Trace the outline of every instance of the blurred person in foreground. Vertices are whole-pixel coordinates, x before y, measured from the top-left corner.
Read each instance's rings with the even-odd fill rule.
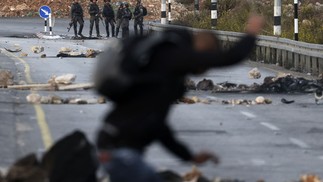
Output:
[[[111,112],[105,117],[103,125],[98,132],[97,145],[99,152],[99,158],[102,165],[109,175],[111,182],[161,182],[160,176],[143,160],[143,155],[147,147],[153,142],[158,141],[168,150],[184,161],[201,164],[207,161],[212,161],[217,164],[219,161],[217,155],[212,152],[204,151],[198,153],[194,153],[174,136],[174,133],[168,124],[166,120],[172,105],[176,100],[183,96],[185,89],[184,83],[187,75],[192,74],[199,74],[211,68],[221,67],[233,65],[242,62],[254,48],[257,34],[259,34],[263,26],[263,18],[255,15],[249,18],[245,31],[247,33],[233,46],[227,50],[221,49],[214,34],[207,32],[201,32],[194,34],[185,30],[169,30],[164,32],[167,36],[171,36],[171,41],[166,42],[155,47],[148,53],[148,61],[143,62],[140,68],[141,76],[142,80],[137,80],[127,92],[120,94],[120,98],[113,100],[113,107]],[[132,70],[131,65],[125,65],[125,69]],[[104,86],[98,89],[99,92],[104,92]],[[182,43],[173,44],[172,41],[177,41]],[[148,39],[153,39],[155,35],[151,35]],[[148,45],[137,45],[142,48]]]

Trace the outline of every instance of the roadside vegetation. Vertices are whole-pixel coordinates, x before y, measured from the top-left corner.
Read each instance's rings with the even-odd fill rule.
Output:
[[[262,15],[265,17],[266,23],[262,35],[266,35],[273,36],[273,24],[274,4],[274,0],[218,0],[218,16],[216,29],[226,31],[243,32],[243,28],[250,13],[254,12]],[[323,44],[323,4],[320,4],[318,0],[303,0],[299,7],[299,41],[307,42],[310,43]],[[194,0],[177,0],[184,4],[185,4],[190,11],[173,22],[174,24],[183,25],[196,28],[211,29],[210,4],[210,0],[200,2],[200,9],[199,13],[194,13]],[[290,39],[294,39],[294,1],[290,0],[291,1],[282,1],[282,33],[281,37]]]

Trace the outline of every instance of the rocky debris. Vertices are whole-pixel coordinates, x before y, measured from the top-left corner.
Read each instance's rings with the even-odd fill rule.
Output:
[[[29,55],[27,53],[23,52],[21,53],[20,53],[19,57],[23,58],[21,57],[27,57]]]
[[[64,84],[66,85],[71,84],[75,81],[76,77],[76,75],[74,74],[64,74],[66,75],[56,76],[55,75],[51,77],[48,81],[48,83],[53,84]]]
[[[102,104],[106,103],[106,102],[105,98],[101,97],[97,98],[62,98],[56,95],[42,96],[38,94],[29,94],[26,98],[28,103],[37,104]]]
[[[23,51],[22,50],[22,48],[18,45],[13,45],[15,46],[10,46],[3,48],[9,52],[14,52],[12,53],[17,52]]]
[[[266,92],[276,92],[280,93],[285,92],[289,93],[290,92],[314,92],[312,91],[323,86],[318,80],[308,80],[304,78],[300,77],[295,77],[291,75],[287,75],[285,76],[271,77],[267,77],[264,79],[264,83],[259,87],[259,91]]]
[[[184,83],[184,84],[186,88],[186,89],[191,90],[196,90],[197,86],[196,88],[196,85],[194,81],[188,78],[187,78]]]
[[[197,87],[196,85],[197,90],[205,90],[203,91],[209,90],[213,90],[214,86],[214,84],[212,80],[208,79],[203,79],[202,81],[198,82]]]
[[[64,84],[57,84],[53,81],[52,83],[42,84],[28,84],[24,83],[24,84],[15,85],[7,86],[8,89],[25,90],[42,90],[53,91],[76,90],[81,89],[85,90],[87,89],[94,88],[94,84],[92,83],[82,83],[66,85]]]
[[[273,76],[265,77],[263,83],[261,84],[254,83],[250,85],[242,84],[238,84],[227,82],[219,83],[215,84],[210,80],[204,79],[198,83],[197,88],[199,90],[211,90],[214,92],[257,92],[262,93],[260,92],[271,93],[292,93],[299,92],[304,93],[313,92],[319,88],[323,88],[323,79],[313,80],[309,80],[302,77],[295,77],[289,74],[280,74],[274,78]],[[193,87],[188,87],[186,83],[186,88],[191,91]]]
[[[13,80],[14,76],[13,75],[10,71],[6,70],[0,70],[0,87],[7,87],[9,85],[13,85]]]
[[[284,97],[283,99],[282,97],[281,102],[285,104],[290,104],[296,102],[293,100],[286,100]]]
[[[255,100],[239,99],[223,100],[222,103],[223,104],[240,105],[249,105],[266,104],[271,104],[272,102],[273,101],[267,98],[261,97],[263,96],[258,96]]]
[[[254,68],[248,72],[249,76],[249,78],[254,79],[259,79],[261,76],[261,74],[259,70],[257,69],[259,68]]]
[[[26,97],[27,102],[37,104],[41,102],[41,96],[38,94],[30,94],[27,96]]]
[[[44,47],[42,46],[32,46],[31,50],[33,51],[31,52],[38,54],[44,51]]]
[[[72,49],[70,48],[65,47],[61,47],[59,51],[59,53],[68,53],[72,51]]]
[[[62,47],[64,48],[61,48],[59,52],[56,56],[57,57],[75,57],[90,58],[94,58],[101,53],[103,52],[101,50],[89,49],[86,50],[85,53],[79,51],[75,51],[69,48]]]
[[[30,154],[16,161],[10,168],[5,178],[6,182],[16,182],[20,181],[27,182],[43,182],[47,179],[45,170],[42,169],[40,164],[35,154]]]
[[[212,101],[208,99],[202,99],[195,96],[191,97],[183,97],[179,99],[178,98],[178,102],[180,102],[188,104],[202,103],[206,104],[210,104]]]

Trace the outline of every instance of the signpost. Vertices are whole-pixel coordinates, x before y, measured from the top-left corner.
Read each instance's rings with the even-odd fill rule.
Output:
[[[45,6],[41,6],[39,9],[39,16],[45,20],[44,28],[44,32],[47,32],[47,19],[49,19],[49,27],[50,35],[52,35],[52,23],[51,12],[51,8],[49,6],[43,5]]]

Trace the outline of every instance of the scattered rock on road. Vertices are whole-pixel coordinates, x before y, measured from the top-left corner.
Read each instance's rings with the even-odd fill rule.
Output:
[[[52,76],[48,82],[48,83],[63,84],[71,84],[75,81],[76,77],[76,75],[74,74],[64,74],[66,75],[56,76]]]
[[[258,69],[259,68],[252,68],[254,69],[250,70],[248,74],[249,74],[249,78],[254,79],[259,79],[261,77],[261,73],[260,72]]]
[[[206,90],[204,91],[209,90],[213,90],[214,86],[214,84],[212,80],[208,79],[203,79],[202,81],[198,82],[197,87],[195,87],[199,90]]]
[[[31,50],[33,51],[31,52],[38,54],[44,51],[44,47],[42,46],[32,46]]]
[[[7,87],[9,85],[13,85],[13,79],[14,77],[10,71],[6,70],[0,70],[0,87]]]

